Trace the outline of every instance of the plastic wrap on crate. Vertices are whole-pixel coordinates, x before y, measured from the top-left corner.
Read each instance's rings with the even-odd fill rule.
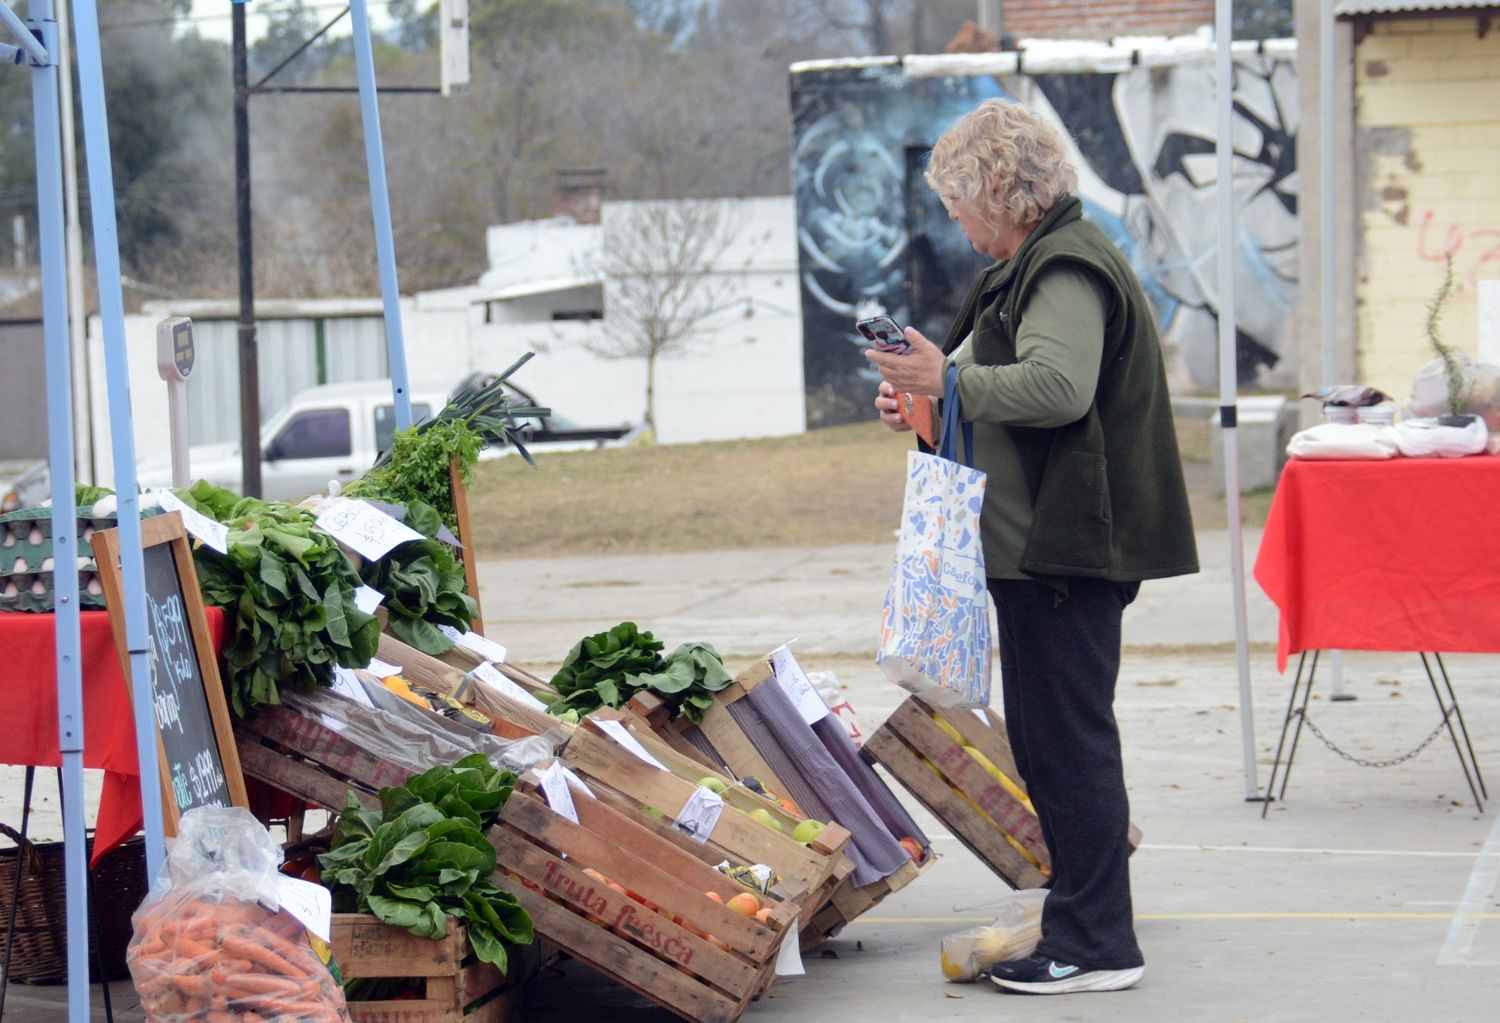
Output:
[[[888,876],[910,862],[909,855],[894,838],[881,815],[849,776],[777,684],[762,684],[751,689],[744,698],[729,705],[730,712],[804,813],[837,821],[852,834],[846,850],[855,866],[854,881],[861,886]]]

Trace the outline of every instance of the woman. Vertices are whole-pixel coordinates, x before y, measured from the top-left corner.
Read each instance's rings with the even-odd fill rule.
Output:
[[[981,526],[989,591],[997,609],[1004,712],[1015,758],[1037,811],[1053,869],[1036,956],[995,966],[990,978],[1003,989],[1040,993],[1123,989],[1138,983],[1145,969],[1133,928],[1127,848],[1128,808],[1113,701],[1120,656],[1122,614],[1144,580],[1198,571],[1194,539],[1173,425],[1161,349],[1151,309],[1128,263],[1098,229],[1084,219],[1063,142],[1048,122],[1017,104],[990,99],[952,126],[933,147],[926,178],[976,249],[997,262],[980,273],[940,349],[911,327],[904,332],[912,347],[907,354],[866,353],[884,376],[874,405],[892,430],[908,429],[896,408],[901,391],[940,396],[946,368],[956,366],[963,419],[974,424],[973,464],[989,474]]]

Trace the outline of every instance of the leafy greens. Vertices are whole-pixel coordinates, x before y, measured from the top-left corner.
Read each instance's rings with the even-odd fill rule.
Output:
[[[335,912],[369,912],[386,923],[434,940],[445,936],[447,915],[463,921],[475,956],[504,970],[508,964],[507,945],[531,944],[534,936],[531,918],[512,895],[496,887],[490,879],[497,866],[496,852],[486,836],[515,785],[515,775],[495,768],[483,754],[472,754],[449,766],[435,767],[409,779],[404,786],[381,789],[381,811],[367,810],[352,793],[333,833],[329,852],[318,857],[322,880],[332,891]]]
[[[732,679],[713,647],[703,643],[683,643],[666,658],[659,656],[664,644],[632,622],[623,622],[611,629],[586,638],[574,646],[550,684],[562,696],[549,707],[549,712],[559,715],[571,710],[584,715],[600,706],[621,707],[638,692],[648,690],[663,698],[675,713],[682,713],[695,723],[701,722],[703,710],[712,704],[714,695],[728,686]]]

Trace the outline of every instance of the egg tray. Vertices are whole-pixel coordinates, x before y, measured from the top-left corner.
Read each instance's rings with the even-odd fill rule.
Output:
[[[55,608],[54,585],[54,555],[51,531],[51,510],[46,508],[22,509],[0,517],[0,611],[51,612]],[[114,528],[114,517],[78,516],[77,521],[77,548],[80,552],[75,562],[79,577],[79,607],[101,609],[105,606],[96,562],[91,555],[90,537],[99,529]]]

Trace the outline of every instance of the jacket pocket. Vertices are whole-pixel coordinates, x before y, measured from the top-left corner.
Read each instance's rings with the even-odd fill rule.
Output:
[[[1023,570],[1054,574],[1099,572],[1109,568],[1112,528],[1105,456],[1087,451],[1071,451],[1049,466],[1042,480],[1034,507],[1031,529],[1021,563]]]

